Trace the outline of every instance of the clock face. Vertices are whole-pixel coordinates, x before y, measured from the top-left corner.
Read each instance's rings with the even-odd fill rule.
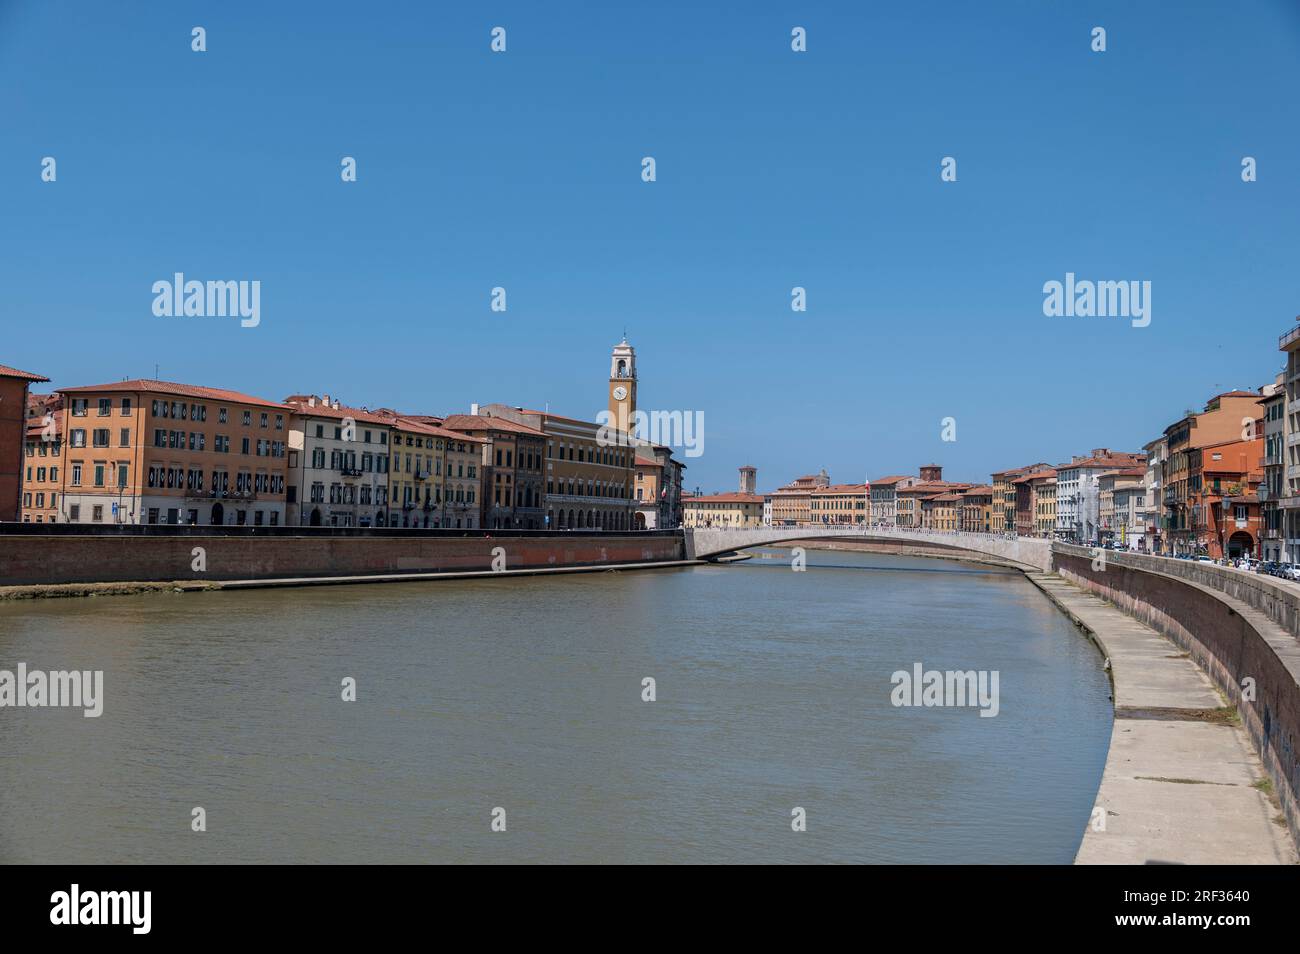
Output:
[[[615,388],[613,392],[614,399],[621,401],[625,399],[627,395],[627,389],[623,386],[620,385]]]

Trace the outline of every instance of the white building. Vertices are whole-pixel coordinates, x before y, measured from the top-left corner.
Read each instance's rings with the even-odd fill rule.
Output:
[[[310,526],[370,527],[389,525],[389,425],[385,419],[362,408],[347,407],[326,395],[293,395],[284,402],[295,408],[290,427],[287,505],[289,526]]]
[[[1056,497],[1057,535],[1059,539],[1085,545],[1094,545],[1099,541],[1101,531],[1099,478],[1102,473],[1115,469],[1147,465],[1147,454],[1112,453],[1108,448],[1097,448],[1087,457],[1075,456],[1071,462],[1056,466],[1057,486]]]

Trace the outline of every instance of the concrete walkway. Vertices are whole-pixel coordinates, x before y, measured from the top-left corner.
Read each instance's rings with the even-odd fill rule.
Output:
[[[1115,607],[1053,574],[1026,574],[1077,623],[1088,630],[1110,660],[1114,692],[1115,718],[1109,752],[1095,806],[1105,811],[1104,830],[1096,830],[1090,818],[1074,863],[1078,864],[1296,864],[1299,858],[1276,806],[1266,793],[1266,776],[1244,730],[1207,677],[1176,645]]]

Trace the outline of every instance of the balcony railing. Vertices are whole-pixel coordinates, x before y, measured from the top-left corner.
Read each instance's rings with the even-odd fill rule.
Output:
[[[1288,350],[1289,345],[1300,339],[1300,324],[1288,332],[1280,336],[1279,341],[1279,350]]]
[[[208,491],[187,489],[184,495],[184,499],[195,500],[224,500],[247,501],[258,499],[257,492],[252,490],[217,490],[213,489]]]

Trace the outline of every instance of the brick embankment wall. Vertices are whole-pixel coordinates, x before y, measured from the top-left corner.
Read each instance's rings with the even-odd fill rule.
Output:
[[[493,569],[493,548],[502,547],[508,570],[551,567],[649,563],[684,559],[681,535],[556,534],[515,536],[502,532],[488,536],[440,537],[408,535],[316,537],[201,536],[0,535],[0,586],[193,580],[200,581],[347,576]],[[194,571],[195,548],[202,548],[205,570]]]
[[[1221,567],[1133,554],[1106,554],[1105,568],[1094,569],[1093,550],[1059,544],[1053,547],[1054,569],[1064,578],[1100,596],[1162,634],[1187,651],[1237,710],[1277,793],[1293,837],[1300,839],[1300,643],[1278,620],[1300,621],[1300,590]],[[1243,698],[1247,680],[1253,681],[1254,700]],[[1236,594],[1271,605],[1271,613]]]

